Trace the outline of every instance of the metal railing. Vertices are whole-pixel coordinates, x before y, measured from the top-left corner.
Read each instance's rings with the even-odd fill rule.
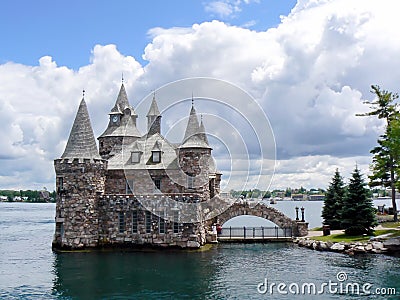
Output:
[[[288,227],[289,228],[269,227],[247,227],[226,227],[222,228],[222,231],[217,236],[223,238],[236,239],[240,238],[245,239],[255,239],[276,238],[283,238],[283,237],[287,238],[292,237],[292,228]]]

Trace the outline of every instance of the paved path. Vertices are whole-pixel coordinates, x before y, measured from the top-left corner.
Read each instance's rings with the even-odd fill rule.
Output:
[[[307,237],[311,238],[312,237],[323,236],[323,232],[321,231],[309,231]],[[373,229],[378,230],[400,230],[400,226],[398,227],[392,228],[388,228],[384,227],[380,224]],[[331,230],[331,235],[336,234],[343,234],[344,232],[344,230]]]

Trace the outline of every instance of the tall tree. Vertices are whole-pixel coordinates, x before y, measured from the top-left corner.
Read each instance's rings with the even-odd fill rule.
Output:
[[[338,169],[336,169],[335,173],[329,186],[326,192],[325,197],[324,204],[322,212],[323,221],[324,225],[330,225],[330,229],[341,229],[341,213],[345,192],[346,191],[342,176],[340,174]]]
[[[342,228],[344,228],[347,235],[354,235],[372,233],[373,229],[377,224],[375,217],[375,210],[371,198],[368,197],[369,192],[357,166],[356,166],[349,183],[346,195],[343,202],[343,207],[341,213]]]
[[[396,200],[395,196],[396,186],[398,180],[396,174],[398,171],[400,160],[399,151],[400,144],[396,143],[392,129],[396,122],[398,123],[399,117],[398,106],[394,101],[399,97],[397,93],[393,93],[385,90],[381,90],[379,86],[373,85],[370,87],[372,88],[371,92],[378,96],[376,100],[372,102],[364,102],[370,105],[371,111],[364,114],[358,114],[358,116],[376,116],[380,119],[385,120],[386,124],[385,134],[381,135],[378,141],[378,146],[369,151],[373,154],[373,159],[371,167],[372,174],[370,177],[370,186],[376,186],[380,185],[384,187],[390,187],[391,191],[393,211],[394,211],[394,221],[398,221]]]

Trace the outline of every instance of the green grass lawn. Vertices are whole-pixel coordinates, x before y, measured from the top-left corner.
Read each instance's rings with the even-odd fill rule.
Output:
[[[385,223],[381,223],[382,227],[389,228],[395,228],[400,227],[400,222],[383,222]]]
[[[372,236],[363,235],[357,236],[349,236],[345,234],[331,234],[333,235],[326,236],[322,236],[312,237],[312,239],[326,242],[329,241],[334,243],[337,242],[365,242],[369,240]],[[385,234],[391,233],[391,237],[393,237],[400,236],[400,230],[389,229],[387,230],[375,230],[373,236],[377,236]]]

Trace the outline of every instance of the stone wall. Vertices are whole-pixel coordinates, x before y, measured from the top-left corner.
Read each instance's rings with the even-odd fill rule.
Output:
[[[99,210],[100,214],[100,241],[99,246],[106,247],[110,246],[127,247],[132,247],[145,246],[152,247],[156,246],[163,247],[198,248],[206,243],[205,229],[203,225],[199,223],[183,223],[176,219],[179,222],[174,222],[174,211],[178,217],[179,210],[156,205],[154,209],[149,209],[149,207],[144,207],[140,201],[134,196],[104,196],[100,198]],[[150,216],[150,221],[145,219]],[[164,230],[160,231],[161,226]],[[137,221],[135,223],[135,216]]]
[[[72,249],[96,246],[98,242],[99,230],[98,223],[98,198],[99,194],[103,194],[105,190],[105,172],[107,164],[105,160],[98,160],[94,161],[87,159],[81,161],[77,159],[70,161],[66,159],[64,160],[55,160],[56,182],[57,187],[56,206],[56,230],[53,242],[53,248],[68,248]]]
[[[191,192],[198,193],[202,194],[204,199],[210,199],[209,176],[209,163],[211,156],[211,149],[203,148],[181,148],[178,152],[179,165],[183,173],[194,178],[193,181],[193,187],[188,187],[186,182],[184,185],[184,192]]]
[[[115,194],[126,194],[127,192],[126,188],[127,180],[130,187],[130,192],[134,194],[162,194],[175,197],[175,195],[186,194],[190,196],[197,201],[204,201],[208,200],[207,186],[202,186],[191,189],[186,188],[185,186],[187,179],[186,175],[179,170],[158,170],[151,169],[147,170],[107,170],[106,194],[112,195]],[[161,180],[161,191],[157,190],[153,179],[157,179]]]

